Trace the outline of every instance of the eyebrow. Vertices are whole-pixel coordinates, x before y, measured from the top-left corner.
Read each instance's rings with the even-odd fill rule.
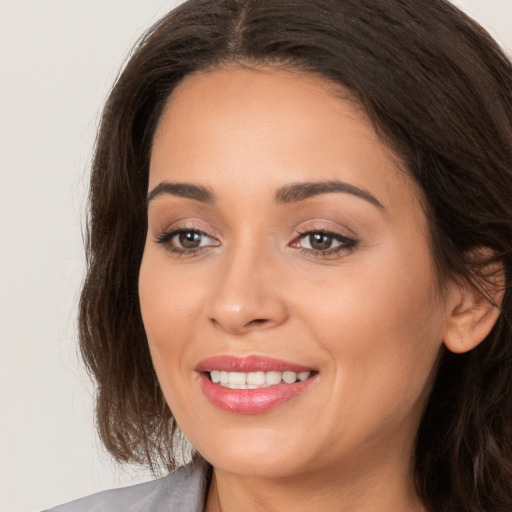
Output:
[[[275,199],[277,203],[286,204],[302,201],[315,196],[330,193],[347,193],[367,201],[380,209],[385,209],[380,201],[368,191],[348,183],[336,180],[329,181],[294,183],[282,187],[276,192]]]
[[[147,203],[164,194],[168,194],[198,201],[206,203],[213,203],[215,200],[215,196],[208,188],[201,186],[185,183],[180,183],[166,182],[164,181],[151,190],[147,197]]]
[[[275,195],[275,201],[279,204],[288,204],[302,201],[312,197],[329,193],[347,193],[367,201],[380,209],[385,209],[381,202],[368,191],[359,187],[337,180],[329,180],[331,181],[311,182],[302,182],[286,185],[278,189]],[[147,197],[147,203],[164,194],[168,194],[194,200],[205,203],[214,203],[216,199],[214,193],[206,187],[187,183],[177,183],[164,181],[151,190]]]

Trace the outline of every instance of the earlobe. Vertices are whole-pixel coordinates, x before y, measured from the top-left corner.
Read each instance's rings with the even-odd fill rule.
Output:
[[[481,290],[470,284],[459,285],[453,290],[450,315],[447,320],[444,335],[444,343],[448,350],[455,353],[464,353],[470,351],[483,341],[491,331],[501,313],[500,309],[504,293],[503,281],[504,277],[503,267],[500,265],[500,271],[493,273],[493,280],[486,280]]]

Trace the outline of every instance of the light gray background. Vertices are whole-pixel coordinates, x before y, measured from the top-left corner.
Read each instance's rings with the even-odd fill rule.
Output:
[[[86,199],[87,175],[99,114],[107,93],[130,48],[144,30],[180,0],[0,0],[0,343],[0,512],[31,512],[102,489],[150,479],[149,473],[134,468],[124,471],[112,464],[97,440],[92,419],[92,389],[76,355],[76,305],[84,265],[81,228]],[[512,0],[457,0],[458,4],[484,25],[512,54]]]

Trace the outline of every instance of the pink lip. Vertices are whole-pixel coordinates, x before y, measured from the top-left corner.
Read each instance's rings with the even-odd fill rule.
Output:
[[[303,393],[317,378],[319,374],[314,374],[305,381],[298,381],[293,384],[282,384],[251,390],[237,390],[226,388],[218,384],[214,384],[205,373],[212,370],[248,372],[257,371],[293,371],[297,373],[314,370],[305,366],[276,359],[259,356],[249,356],[241,357],[224,355],[209,358],[202,361],[197,365],[196,369],[199,373],[200,386],[203,393],[210,402],[221,409],[229,412],[245,414],[255,414],[267,411]]]
[[[314,371],[313,368],[294,363],[268,357],[255,355],[245,356],[219,355],[221,356],[214,356],[203,360],[194,368],[199,372],[206,372],[214,370],[240,372],[273,371],[292,371],[298,373],[308,371]]]

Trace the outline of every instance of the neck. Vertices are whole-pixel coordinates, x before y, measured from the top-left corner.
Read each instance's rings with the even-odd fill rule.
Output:
[[[425,512],[416,494],[409,473],[403,474],[393,470],[392,466],[375,467],[373,471],[365,471],[363,475],[357,465],[351,465],[348,471],[336,473],[329,471],[316,470],[308,474],[277,478],[241,477],[214,469],[206,506],[205,512],[233,512],[241,510],[252,512],[264,510],[268,512],[282,512],[292,510],[296,512],[331,512],[335,510],[341,512]]]

